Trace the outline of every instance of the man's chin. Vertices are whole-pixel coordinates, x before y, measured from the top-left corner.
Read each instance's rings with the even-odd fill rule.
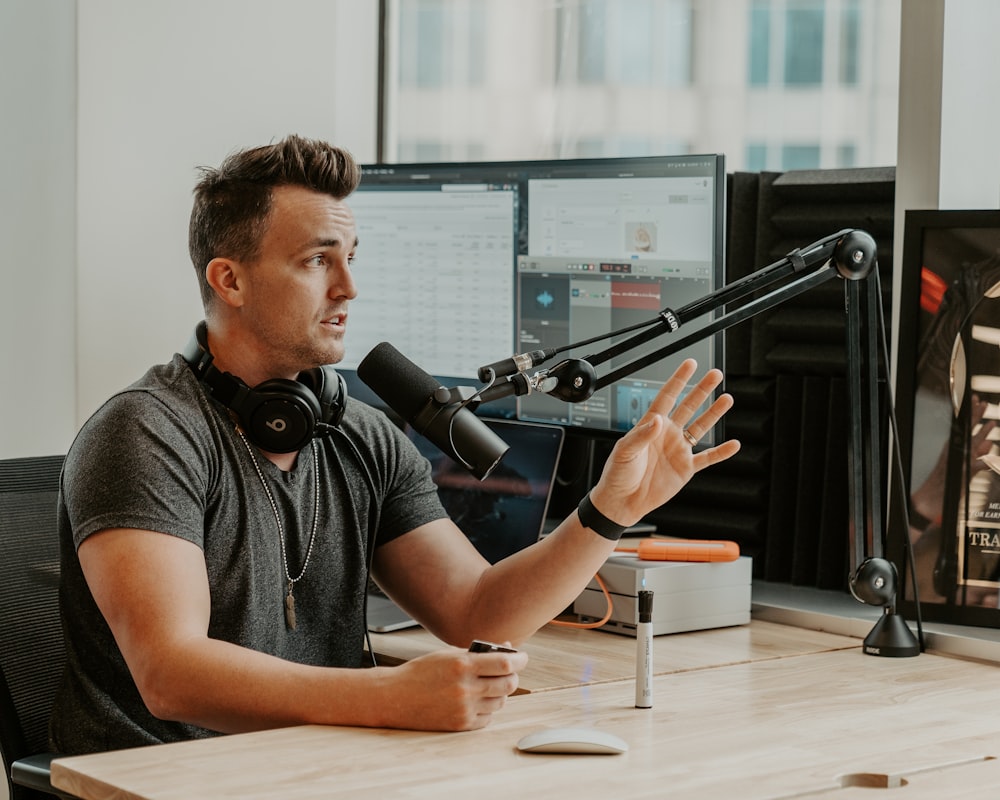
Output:
[[[342,346],[324,348],[319,355],[321,365],[334,365],[341,362],[345,355],[345,348]]]

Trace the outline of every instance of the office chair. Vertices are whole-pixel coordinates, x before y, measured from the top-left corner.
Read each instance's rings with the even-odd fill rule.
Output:
[[[0,754],[10,782],[10,800],[40,800],[55,797],[70,798],[50,785],[49,765],[54,755],[48,752],[48,717],[66,659],[58,605],[59,547],[56,526],[56,501],[63,455],[0,460]]]

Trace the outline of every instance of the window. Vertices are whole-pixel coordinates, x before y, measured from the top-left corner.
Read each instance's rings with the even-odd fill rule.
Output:
[[[784,62],[783,79],[786,86],[819,86],[823,81],[824,13],[822,0],[800,0],[789,4],[785,17]]]
[[[765,86],[770,83],[771,29],[771,3],[767,0],[754,0],[751,6],[749,24],[749,83],[753,86]]]
[[[577,68],[575,78],[584,83],[599,83],[605,80],[605,49],[603,41],[605,29],[604,4],[603,0],[583,0],[576,14],[566,13],[561,16],[567,32],[572,28],[573,21],[578,20],[576,37],[578,41],[576,62]]]
[[[839,62],[839,80],[842,85],[853,86],[859,82],[860,38],[861,15],[858,1],[846,0],[841,11]]]
[[[400,28],[412,34],[399,37],[398,80],[400,87],[415,88],[439,88],[454,85],[482,85],[485,76],[486,38],[485,22],[482,5],[477,3],[452,3],[447,0],[410,0],[399,5]]]
[[[768,150],[766,144],[756,143],[749,143],[746,148],[745,165],[745,170],[753,172],[760,172],[764,171],[768,168],[767,157]]]
[[[839,168],[851,168],[856,166],[857,157],[855,144],[850,143],[842,144],[837,147],[837,161],[836,166]]]
[[[853,86],[859,82],[862,13],[861,0],[752,0],[749,11],[748,85],[758,87],[777,82],[786,87],[822,87],[826,75],[835,75],[840,85]],[[781,50],[775,51],[773,44],[779,42]],[[776,63],[781,65],[779,70],[774,67]]]
[[[557,54],[556,73],[559,80],[571,83],[652,86],[686,85],[691,81],[692,0],[580,0],[579,4],[568,2],[560,4],[557,15]]]
[[[820,149],[819,145],[783,145],[781,155],[781,171],[804,169],[815,169],[820,167]]]
[[[900,0],[551,0],[386,0],[387,83],[382,158],[388,161],[425,160],[462,161],[653,155],[724,152],[729,170],[781,169],[784,163],[809,163],[812,167],[883,166],[895,163],[896,115],[883,98],[895,96]],[[825,112],[846,102],[852,114]]]

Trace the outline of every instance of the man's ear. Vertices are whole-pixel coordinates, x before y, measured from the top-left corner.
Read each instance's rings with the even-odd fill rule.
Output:
[[[240,307],[243,303],[242,291],[243,287],[243,272],[241,263],[229,259],[221,258],[213,258],[206,267],[206,280],[221,301],[232,307]]]

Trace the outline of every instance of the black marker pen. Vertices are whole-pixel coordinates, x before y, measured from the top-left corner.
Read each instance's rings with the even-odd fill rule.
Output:
[[[652,647],[653,635],[652,626],[653,592],[646,590],[638,591],[638,622],[636,628],[637,649],[636,654],[636,677],[635,708],[652,708],[653,703],[652,690]]]

